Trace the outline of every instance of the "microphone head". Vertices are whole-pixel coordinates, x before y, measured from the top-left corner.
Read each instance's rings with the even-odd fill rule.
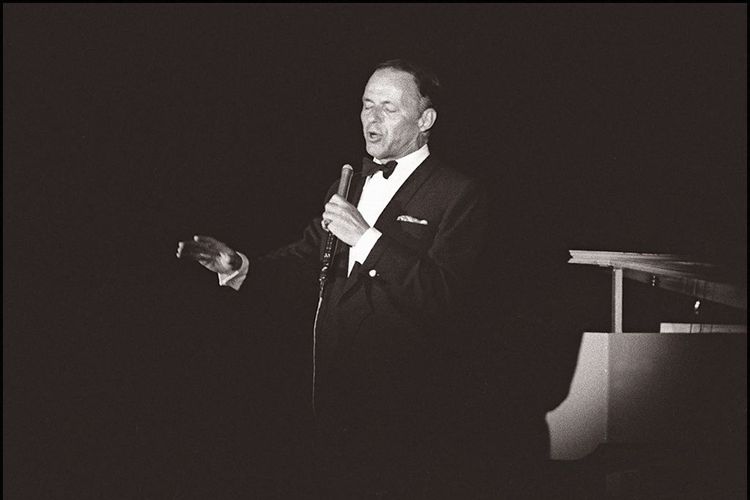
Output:
[[[347,198],[349,188],[353,174],[353,169],[351,165],[345,164],[342,168],[341,172],[341,176],[337,193],[345,199]]]

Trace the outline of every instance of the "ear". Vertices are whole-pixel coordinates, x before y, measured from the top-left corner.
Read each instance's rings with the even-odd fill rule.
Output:
[[[426,108],[422,113],[418,121],[418,125],[421,132],[428,131],[434,124],[437,118],[437,111],[433,108]]]

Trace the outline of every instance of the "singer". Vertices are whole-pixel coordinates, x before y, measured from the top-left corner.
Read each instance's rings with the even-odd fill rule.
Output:
[[[250,258],[207,235],[179,242],[176,257],[196,261],[219,276],[220,285],[232,287],[249,302],[268,283],[278,279],[290,285],[319,282],[322,259],[329,233],[338,241],[324,280],[317,311],[314,297],[310,297],[310,335],[316,335],[310,370],[310,411],[314,425],[315,452],[312,463],[321,498],[440,498],[446,495],[439,470],[450,459],[446,437],[450,434],[453,395],[452,348],[466,334],[455,321],[476,274],[487,229],[487,201],[478,183],[431,156],[428,141],[438,116],[440,82],[431,71],[406,60],[390,60],[376,66],[362,94],[361,125],[367,153],[362,170],[353,176],[348,194],[336,182],[327,195],[323,213],[309,224],[300,240],[266,255]]]

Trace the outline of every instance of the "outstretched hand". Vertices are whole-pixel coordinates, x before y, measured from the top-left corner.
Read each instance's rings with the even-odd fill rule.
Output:
[[[179,241],[176,256],[181,259],[195,260],[208,269],[214,272],[225,274],[233,272],[239,269],[242,264],[242,260],[239,254],[225,244],[211,237],[196,235],[192,240],[184,241]]]

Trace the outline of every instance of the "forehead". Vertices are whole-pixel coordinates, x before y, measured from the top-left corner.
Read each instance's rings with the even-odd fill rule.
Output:
[[[390,68],[384,68],[374,72],[367,83],[364,92],[364,97],[398,101],[418,100],[419,96],[418,90],[415,79],[410,73]]]

